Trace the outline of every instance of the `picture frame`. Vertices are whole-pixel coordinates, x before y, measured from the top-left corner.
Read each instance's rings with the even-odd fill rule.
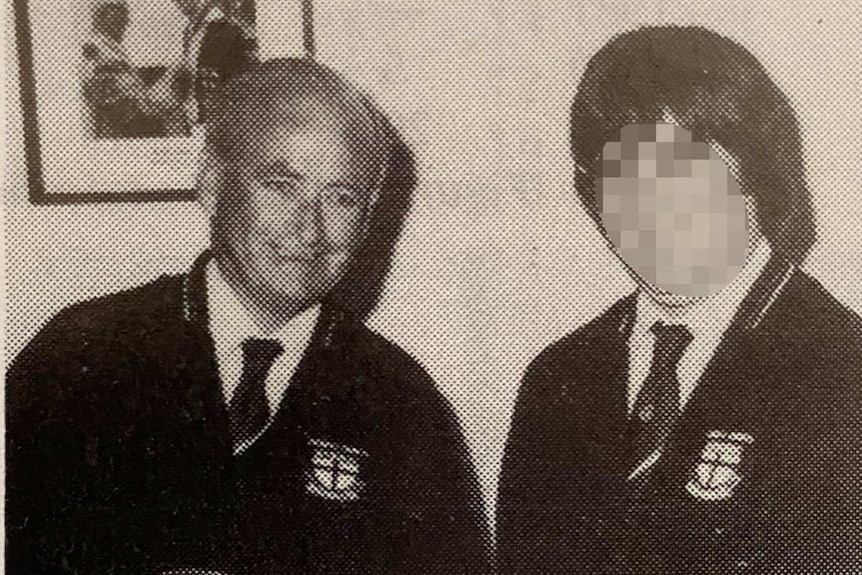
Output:
[[[266,59],[279,56],[314,57],[313,13],[312,0],[234,0],[239,14],[219,21],[219,10],[194,20],[181,6],[195,6],[204,10],[217,5],[233,6],[229,0],[64,0],[13,0],[20,80],[20,93],[29,201],[36,205],[126,202],[172,202],[193,200],[196,167],[205,132],[206,88],[226,79],[203,65],[208,44],[217,58],[225,56],[224,42],[239,39],[249,47],[249,58]]]

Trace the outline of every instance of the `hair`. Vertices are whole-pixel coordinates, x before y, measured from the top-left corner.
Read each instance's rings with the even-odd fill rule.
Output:
[[[701,27],[662,26],[639,28],[614,37],[592,57],[580,81],[571,110],[571,149],[576,168],[575,173],[576,191],[585,209],[602,228],[596,195],[598,161],[605,143],[617,135],[628,124],[662,122],[670,114],[678,124],[707,142],[718,144],[738,161],[740,190],[753,200],[761,229],[776,254],[797,265],[802,262],[816,239],[816,229],[810,194],[805,181],[802,145],[798,122],[788,99],[750,52],[732,40]]]
[[[208,179],[209,162],[217,164],[230,160],[244,137],[254,137],[255,120],[261,113],[286,111],[283,106],[310,98],[331,106],[357,129],[348,133],[359,140],[356,145],[367,146],[378,162],[377,197],[366,228],[365,239],[357,249],[344,276],[327,298],[340,309],[361,320],[368,316],[378,303],[389,271],[396,244],[411,206],[416,180],[416,167],[412,152],[399,133],[373,101],[328,68],[309,59],[285,58],[262,62],[231,80],[223,94],[223,103],[207,131],[205,153],[198,180],[199,191],[222,184]]]
[[[313,102],[321,104],[341,122],[345,123],[345,130],[354,147],[370,154],[377,163],[380,181],[389,161],[394,142],[393,129],[383,113],[370,99],[332,70],[308,58],[279,58],[253,64],[246,70],[228,82],[221,96],[217,110],[207,131],[206,146],[220,160],[229,162],[237,158],[245,143],[253,137],[264,121],[278,120],[302,122],[308,120],[296,111],[302,102]]]

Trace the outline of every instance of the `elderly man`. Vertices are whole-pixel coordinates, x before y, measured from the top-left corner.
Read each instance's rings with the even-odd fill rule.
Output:
[[[365,269],[354,257],[374,236],[374,210],[404,190],[393,189],[409,179],[397,174],[404,147],[386,120],[367,98],[327,68],[307,60],[289,59],[264,63],[232,81],[228,107],[209,130],[200,183],[200,202],[211,221],[211,250],[201,256],[186,275],[161,278],[142,287],[72,306],[55,317],[13,362],[8,379],[8,472],[7,565],[12,573],[471,573],[484,569],[485,551],[478,492],[455,416],[422,368],[402,350],[365,327],[339,302],[350,300],[350,269]]]
[[[501,572],[507,573],[628,573],[633,574],[862,573],[862,322],[799,268],[815,239],[814,219],[805,182],[799,127],[788,101],[751,54],[729,39],[700,28],[642,28],[614,38],[591,59],[572,105],[571,136],[579,198],[638,285],[636,293],[619,301],[599,317],[547,348],[531,365],[523,379],[504,460],[498,507]]]

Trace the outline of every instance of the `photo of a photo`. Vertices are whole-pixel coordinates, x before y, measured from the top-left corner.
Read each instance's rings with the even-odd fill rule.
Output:
[[[7,41],[2,290],[5,573],[32,575],[862,575],[862,200],[857,183],[862,175],[862,0],[9,0],[15,16]]]
[[[304,56],[302,0],[70,0],[64,3],[45,0],[15,0],[16,30],[21,45],[22,105],[28,126],[31,199],[36,203],[58,203],[92,201],[188,200],[194,183],[194,172],[206,124],[219,104],[219,95],[225,83],[271,52]]]
[[[204,121],[220,85],[254,61],[256,50],[254,30],[254,3],[246,0],[176,0],[161,2],[136,0],[84,0],[91,5],[91,31],[82,48],[81,89],[89,128],[94,138],[124,138],[190,136],[193,125]],[[149,42],[128,46],[126,40],[164,32],[182,26],[182,45],[165,45],[154,38]]]

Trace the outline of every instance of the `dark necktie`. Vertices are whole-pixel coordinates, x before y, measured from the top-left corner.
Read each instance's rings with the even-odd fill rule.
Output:
[[[677,367],[682,356],[693,338],[687,327],[676,325],[668,325],[658,322],[650,328],[655,337],[655,344],[650,371],[637,397],[632,414],[632,420],[634,432],[634,446],[630,469],[631,474],[654,453],[664,446],[679,416],[679,382],[677,376]]]
[[[228,410],[233,444],[235,448],[243,442],[257,437],[268,423],[270,412],[265,390],[265,382],[267,375],[275,360],[284,351],[278,341],[252,338],[242,342],[243,358],[242,371],[239,383],[230,402]]]

